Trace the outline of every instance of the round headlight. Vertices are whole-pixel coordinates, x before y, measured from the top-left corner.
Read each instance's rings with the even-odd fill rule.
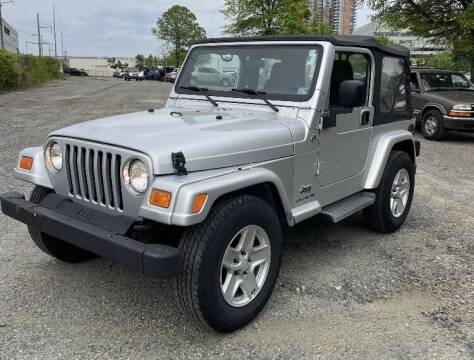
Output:
[[[148,169],[146,165],[142,160],[138,159],[134,159],[127,162],[123,170],[123,179],[126,186],[132,193],[137,194],[142,194],[146,191],[148,187],[149,177],[149,173]]]
[[[61,170],[63,165],[63,153],[60,146],[55,142],[53,141],[48,144],[46,148],[45,153],[46,162],[50,169],[53,171],[57,172]]]

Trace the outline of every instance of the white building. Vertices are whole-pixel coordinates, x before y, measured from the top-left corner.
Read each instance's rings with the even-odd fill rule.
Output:
[[[66,58],[69,64],[69,67],[73,68],[84,69],[91,76],[112,76],[115,70],[111,68],[107,62],[107,57],[83,57],[71,56]],[[128,64],[129,67],[133,67],[137,64],[134,58],[122,58],[114,57],[118,61],[119,59],[122,64]]]
[[[3,24],[3,34],[4,44],[5,50],[16,53],[19,53],[19,47],[18,32],[9,23],[8,24],[4,18],[2,22]]]
[[[395,30],[384,24],[373,22],[362,26],[354,30],[354,35],[363,35],[377,37],[384,37],[394,43],[408,48],[413,56],[427,55],[446,50],[442,47],[431,43],[426,39],[410,35],[408,30]]]

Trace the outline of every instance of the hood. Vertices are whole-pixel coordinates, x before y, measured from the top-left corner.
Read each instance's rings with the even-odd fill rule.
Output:
[[[170,153],[182,151],[185,157],[187,171],[194,171],[241,165],[256,162],[260,162],[290,156],[294,153],[292,134],[287,123],[296,128],[299,134],[305,126],[301,123],[273,112],[259,111],[239,111],[220,108],[216,109],[189,110],[174,107],[161,109],[154,112],[141,112],[114,116],[73,125],[53,132],[49,136],[63,136],[128,148],[146,154],[152,160],[154,174],[169,174],[174,172]]]
[[[461,90],[459,91],[455,90],[450,91],[431,91],[426,93],[431,97],[435,99],[443,100],[447,100],[453,104],[474,104],[474,90],[471,91],[467,90]]]

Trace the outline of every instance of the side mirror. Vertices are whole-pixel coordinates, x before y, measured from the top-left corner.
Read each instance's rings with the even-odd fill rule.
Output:
[[[341,83],[339,87],[338,98],[338,104],[344,107],[349,107],[351,108],[363,105],[366,100],[365,95],[365,87],[363,82],[359,80],[346,80]]]

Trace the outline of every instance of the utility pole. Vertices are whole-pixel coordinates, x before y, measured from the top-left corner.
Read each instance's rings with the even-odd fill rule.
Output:
[[[40,22],[39,18],[40,14],[38,12],[37,14],[37,27],[38,45],[39,55],[41,58],[42,54],[42,43],[40,27]]]
[[[13,0],[10,0],[6,1],[0,1],[0,39],[1,49],[5,49],[4,40],[4,28],[2,14],[2,6],[9,3],[13,3]]]
[[[55,8],[55,4],[53,0],[53,20],[54,38],[54,49],[55,57],[57,60],[57,42],[56,33]]]
[[[61,31],[60,35],[61,33],[61,55],[64,59],[64,49],[63,36],[63,32]]]

